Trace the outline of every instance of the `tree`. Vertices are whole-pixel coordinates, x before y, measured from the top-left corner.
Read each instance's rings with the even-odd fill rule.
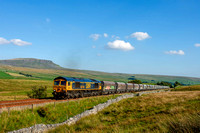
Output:
[[[142,84],[142,81],[140,80],[135,79],[135,80],[128,81],[128,83],[133,83],[138,84]]]
[[[157,85],[168,86],[171,88],[174,87],[171,85],[173,84],[168,82],[162,81],[161,82],[157,82]]]
[[[174,88],[178,86],[179,86],[183,85],[177,81],[174,83]]]
[[[130,76],[132,77],[128,78],[128,80],[136,80],[135,76]]]

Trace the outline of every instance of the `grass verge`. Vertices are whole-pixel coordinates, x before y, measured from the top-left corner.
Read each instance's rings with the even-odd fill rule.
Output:
[[[113,104],[96,115],[92,115],[84,118],[79,121],[75,124],[70,126],[65,125],[57,128],[48,132],[52,133],[59,132],[63,133],[70,132],[70,133],[77,132],[82,132],[80,133],[89,132],[100,132],[98,133],[105,132],[182,132],[186,131],[193,132],[199,132],[200,128],[200,91],[195,91],[191,92],[170,92],[151,94],[140,97],[136,97],[123,100],[117,103]]]
[[[33,111],[29,109],[21,111],[11,111],[9,115],[7,112],[5,112],[1,113],[0,118],[0,132],[5,132],[19,129],[32,126],[35,124],[39,124],[43,123],[44,124],[48,124],[59,123],[64,121],[68,118],[74,116],[83,112],[84,111],[89,109],[98,104],[103,103],[112,98],[115,98],[120,95],[111,95],[109,96],[93,97],[80,99],[75,101],[71,101],[63,103],[58,103],[54,108],[54,105],[50,104],[46,106],[37,108],[36,107]]]
[[[171,90],[173,91],[200,91],[200,85],[193,85],[191,86],[180,86],[174,89]]]

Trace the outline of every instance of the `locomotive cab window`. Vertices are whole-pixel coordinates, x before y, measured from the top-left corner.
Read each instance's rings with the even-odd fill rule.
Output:
[[[94,86],[94,88],[98,88],[99,87],[98,83],[95,83]]]
[[[64,86],[66,86],[66,81],[61,81],[61,85]]]
[[[54,85],[59,85],[59,81],[54,81]]]
[[[68,86],[70,86],[70,82],[68,82]]]

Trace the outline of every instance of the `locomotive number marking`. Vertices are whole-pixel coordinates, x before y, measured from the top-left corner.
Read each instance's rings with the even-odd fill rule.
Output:
[[[91,88],[91,84],[90,83],[86,83],[86,88]]]

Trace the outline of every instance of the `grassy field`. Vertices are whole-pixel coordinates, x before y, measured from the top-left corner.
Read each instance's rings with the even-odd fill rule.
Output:
[[[172,91],[174,92],[159,93],[146,95],[141,97],[136,97],[123,100],[117,103],[113,104],[96,115],[92,115],[84,118],[79,121],[75,124],[71,126],[64,125],[57,128],[53,130],[49,131],[50,133],[59,132],[64,133],[68,132],[72,133],[79,132],[91,132],[89,133],[97,132],[101,133],[102,132],[147,132],[198,132],[200,131],[200,91]]]
[[[47,86],[48,96],[52,96],[52,83],[54,78],[58,76],[76,77],[85,78],[90,78],[107,81],[127,82],[131,76],[144,82],[155,83],[159,81],[173,82],[177,81],[183,84],[190,84],[195,86],[178,87],[169,93],[153,94],[141,97],[124,100],[111,106],[100,113],[86,118],[79,121],[77,125],[69,126],[62,126],[50,132],[102,132],[164,132],[169,132],[176,131],[175,128],[183,126],[183,130],[192,130],[188,124],[196,125],[199,128],[197,123],[199,123],[200,105],[199,99],[200,91],[200,85],[193,85],[196,84],[200,84],[200,78],[173,76],[155,75],[133,74],[111,73],[93,71],[69,69],[40,69],[24,67],[17,67],[4,65],[0,65],[0,100],[8,100],[23,99],[27,98],[26,93],[31,90],[32,86],[41,86],[39,85]],[[0,132],[4,132],[29,126],[38,123],[55,123],[64,121],[66,118],[67,111],[69,111],[69,116],[72,116],[83,111],[100,102],[104,102],[109,98],[104,98],[102,99],[94,100],[92,104],[86,101],[77,103],[70,102],[69,108],[64,104],[58,105],[55,109],[50,105],[44,109],[48,114],[44,117],[38,114],[38,109],[35,109],[33,114],[31,110],[26,110],[22,112],[16,111],[11,112],[10,116],[6,113],[1,114],[0,121]]]
[[[52,96],[51,92],[52,93],[53,82],[48,80],[40,80],[16,79],[0,79],[0,101],[7,100],[23,99],[28,98],[26,94],[27,94],[28,91],[31,91],[32,86],[47,86],[47,88],[48,96],[50,97]]]
[[[174,89],[172,90],[175,91],[200,91],[200,85],[194,85],[190,86],[181,86],[177,87]]]
[[[0,100],[7,100],[22,99],[27,98],[26,93],[31,90],[32,85],[33,86],[38,86],[43,85],[47,86],[48,90],[48,96],[53,96],[51,95],[52,91],[52,83],[54,78],[58,76],[78,77],[83,78],[90,78],[107,81],[128,82],[128,78],[132,77],[130,76],[135,76],[135,78],[143,81],[144,82],[149,82],[149,84],[154,84],[159,81],[164,81],[173,82],[178,81],[185,84],[200,84],[200,78],[180,77],[167,76],[157,75],[146,75],[136,74],[132,75],[132,74],[111,73],[92,71],[83,70],[65,69],[41,69],[22,67],[9,66],[5,65],[0,65]],[[32,75],[30,76],[25,76],[27,75]]]
[[[57,103],[55,107],[51,104],[43,107],[35,108],[33,111],[29,109],[28,110],[18,111],[11,111],[9,116],[7,112],[3,112],[0,116],[0,132],[5,132],[19,129],[32,126],[35,124],[39,124],[43,123],[44,124],[59,123],[64,122],[68,118],[74,116],[83,112],[84,111],[89,109],[98,104],[103,103],[112,98],[115,98],[120,95],[114,95],[110,96],[106,96],[96,97],[85,98],[75,101],[70,101],[66,103]]]
[[[12,76],[4,72],[0,71],[0,79],[12,79]]]

